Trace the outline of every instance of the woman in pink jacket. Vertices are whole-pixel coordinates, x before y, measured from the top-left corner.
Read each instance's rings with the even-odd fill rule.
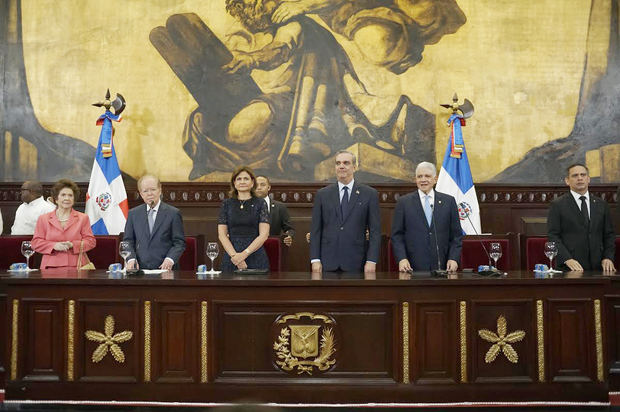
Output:
[[[84,250],[80,264],[82,266],[90,262],[85,252],[94,248],[96,241],[91,229],[88,216],[73,209],[74,201],[79,195],[79,187],[69,179],[61,179],[51,188],[54,201],[57,205],[57,209],[38,218],[32,241],[32,245],[35,251],[43,254],[41,268],[77,268],[81,243]]]

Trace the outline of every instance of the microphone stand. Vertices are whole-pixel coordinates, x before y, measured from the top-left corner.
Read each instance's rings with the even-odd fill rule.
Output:
[[[441,269],[441,261],[439,253],[437,234],[435,217],[434,216],[434,203],[430,205],[431,209],[432,215],[431,225],[433,226],[435,242],[437,257],[438,269],[431,271],[431,275],[435,277],[447,277],[447,271]]]
[[[483,273],[478,273],[484,276],[498,276],[502,275],[502,272],[500,271],[492,265],[491,260],[490,254],[489,254],[487,249],[484,244],[484,242],[480,238],[480,243],[487,256],[489,264],[489,265],[492,269]],[[475,227],[471,221],[470,217],[468,214],[467,218],[476,235],[479,235]]]

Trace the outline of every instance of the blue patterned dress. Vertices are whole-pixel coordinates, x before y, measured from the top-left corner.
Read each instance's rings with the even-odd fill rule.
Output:
[[[241,252],[245,250],[259,234],[259,223],[270,223],[270,218],[266,203],[264,199],[254,197],[243,201],[233,198],[225,199],[222,204],[219,215],[218,224],[224,224],[228,226],[229,239],[237,252]],[[266,252],[262,246],[245,259],[248,269],[269,269],[269,261]],[[235,265],[231,262],[230,256],[225,251],[222,260],[221,270],[226,273],[230,273],[237,269]]]

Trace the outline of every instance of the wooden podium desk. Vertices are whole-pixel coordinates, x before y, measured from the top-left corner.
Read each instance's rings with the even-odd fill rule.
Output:
[[[486,278],[462,272],[449,278],[433,278],[427,273],[404,274],[382,273],[370,276],[331,273],[316,277],[308,273],[278,273],[260,276],[201,276],[189,271],[125,278],[100,271],[42,271],[23,275],[0,274],[2,344],[6,399],[212,401],[251,400],[288,403],[504,401],[550,400],[575,401],[608,401],[608,383],[619,384],[620,277],[594,273],[557,275],[553,278],[537,278],[530,272],[511,272],[503,278]]]

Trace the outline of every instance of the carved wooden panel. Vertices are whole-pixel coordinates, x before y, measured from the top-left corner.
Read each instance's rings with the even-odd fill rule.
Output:
[[[75,354],[75,375],[76,381],[91,382],[136,382],[142,379],[142,370],[143,360],[140,356],[143,352],[143,322],[140,317],[141,313],[137,299],[100,300],[96,299],[81,299],[76,301]],[[110,337],[115,346],[105,343],[105,339],[89,340],[86,336],[87,331]],[[130,332],[131,336],[128,340],[126,332]],[[112,325],[109,318],[113,320]]]
[[[596,376],[595,363],[596,365],[595,339],[593,327],[593,301],[589,299],[564,300],[548,299],[548,326],[546,344],[548,349],[549,381],[556,382],[589,382],[595,380]]]
[[[608,334],[607,339],[608,370],[610,375],[610,387],[616,388],[616,389],[620,387],[620,296],[608,296],[606,300],[607,314],[606,318],[607,320],[606,330]]]
[[[7,347],[7,343],[9,340],[10,333],[8,327],[7,320],[7,295],[4,293],[0,293],[0,334],[7,337],[0,340],[0,388],[4,388],[4,379],[6,371],[8,366]],[[0,288],[4,289],[2,285]]]
[[[471,352],[471,378],[473,382],[481,383],[531,382],[535,379],[537,371],[536,342],[536,332],[533,307],[534,301],[527,299],[520,300],[501,300],[485,301],[473,300],[471,306],[471,323],[468,323]]]
[[[20,326],[23,338],[19,345],[20,357],[20,374],[24,381],[57,381],[61,379],[63,371],[63,332],[64,328],[63,313],[63,299],[23,299],[20,303],[23,320]]]
[[[458,326],[456,320],[456,301],[448,302],[416,302],[412,308],[413,312],[410,338],[413,367],[412,372],[412,381],[417,384],[455,383],[458,377],[457,364],[457,351],[459,347]]]
[[[396,319],[394,303],[373,304],[337,302],[310,302],[302,304],[291,302],[286,304],[247,302],[214,302],[214,324],[217,346],[213,357],[216,379],[238,378],[247,379],[276,379],[293,380],[315,377],[350,380],[355,378],[393,380],[397,369],[395,356],[396,350],[393,335]],[[290,371],[276,363],[285,359],[278,356],[278,352],[288,351],[299,360],[314,361],[318,363],[323,355],[321,343],[331,339],[335,350],[333,355],[325,356],[324,370],[320,370],[320,365],[312,366],[308,373],[293,364]],[[293,353],[300,344],[308,344],[310,348],[316,346],[317,340],[310,342],[310,337],[318,339],[318,354],[297,355]],[[286,315],[293,316],[302,313],[311,313],[328,320],[301,318],[279,323]],[[307,330],[299,333],[294,329],[297,325],[322,325],[314,330]],[[284,342],[279,351],[274,348],[275,344]],[[308,337],[308,341],[300,341],[298,336]],[[288,325],[289,331],[282,332]]]
[[[151,339],[152,345],[151,351],[152,357],[152,381],[173,383],[194,382],[197,376],[198,356],[198,325],[196,317],[197,307],[195,301],[153,301],[152,330],[153,334]]]

